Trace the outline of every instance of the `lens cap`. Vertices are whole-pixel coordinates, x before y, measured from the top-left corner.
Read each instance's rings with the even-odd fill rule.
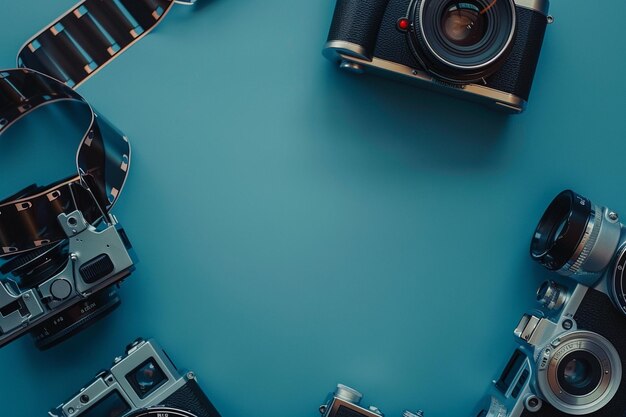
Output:
[[[532,258],[550,270],[559,270],[573,257],[585,233],[592,211],[592,204],[590,200],[570,190],[564,190],[549,205],[539,222],[531,241],[530,253]]]

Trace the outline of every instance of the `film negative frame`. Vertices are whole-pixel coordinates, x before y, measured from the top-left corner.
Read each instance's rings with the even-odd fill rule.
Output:
[[[90,105],[73,89],[49,76],[26,68],[0,71],[0,136],[21,119],[38,108],[56,103],[71,101],[87,107],[89,117],[86,129],[79,144],[76,159],[77,174],[46,187],[29,187],[12,197],[0,202],[0,257],[13,255],[57,242],[66,238],[66,234],[58,223],[57,218],[59,214],[80,210],[91,224],[106,216],[117,200],[125,184],[130,166],[131,151],[128,139],[104,118],[94,111]]]
[[[21,68],[29,68],[51,76],[72,88],[76,88],[96,73],[158,25],[175,4],[193,5],[196,0],[82,0],[26,42],[18,53],[17,66]]]

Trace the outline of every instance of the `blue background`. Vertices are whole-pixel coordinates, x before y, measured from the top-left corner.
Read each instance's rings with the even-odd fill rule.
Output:
[[[264,416],[317,416],[317,407],[339,381],[363,390],[366,404],[376,404],[390,416],[399,416],[403,408],[423,408],[429,417],[468,416],[515,347],[512,332],[522,313],[532,305],[535,288],[550,275],[532,262],[527,253],[529,238],[541,212],[556,193],[569,187],[619,211],[626,210],[624,186],[624,79],[623,26],[626,2],[554,1],[551,11],[557,21],[548,29],[527,113],[508,117],[469,103],[380,78],[343,74],[321,56],[334,5],[332,1],[249,1],[199,0],[195,8],[175,7],[162,25],[78,90],[130,138],[134,150],[130,178],[114,212],[125,227],[142,262],[122,287],[123,306],[106,319],[53,350],[39,353],[27,336],[0,350],[0,399],[5,416],[41,416],[72,394],[138,335],[156,337],[180,367],[193,369],[223,417]],[[0,142],[0,195],[8,195],[31,182],[48,183],[72,172],[79,129],[46,109],[8,132]],[[0,18],[3,38],[0,47],[1,67],[12,67],[19,47],[35,32],[73,5],[73,0],[4,1]]]

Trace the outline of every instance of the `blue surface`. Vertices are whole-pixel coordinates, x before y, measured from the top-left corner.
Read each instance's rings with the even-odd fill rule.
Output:
[[[614,0],[595,8],[582,1],[554,1],[551,11],[557,20],[548,30],[528,110],[521,116],[504,116],[472,104],[383,79],[345,75],[320,56],[335,2],[246,1],[200,0],[194,10],[178,6],[156,30],[79,89],[86,98],[130,137],[134,151],[130,178],[115,212],[133,242],[141,263],[122,288],[123,306],[107,319],[51,351],[38,352],[28,336],[0,350],[0,399],[4,416],[42,416],[84,384],[139,334],[158,338],[179,366],[192,369],[224,417],[265,416],[317,416],[317,407],[337,382],[349,383],[365,393],[365,403],[377,405],[390,416],[399,416],[403,408],[423,408],[429,417],[468,416],[515,346],[511,333],[521,314],[532,305],[534,290],[548,275],[527,254],[529,239],[540,213],[557,192],[569,187],[619,211],[626,211],[624,160],[626,120],[623,109],[626,64],[621,43],[626,3]],[[77,133],[50,112],[41,112],[3,137],[0,146],[0,195],[5,196],[34,181],[48,183],[72,172]],[[3,38],[0,47],[1,66],[10,67],[22,42],[73,4],[71,0],[4,2],[0,19]]]

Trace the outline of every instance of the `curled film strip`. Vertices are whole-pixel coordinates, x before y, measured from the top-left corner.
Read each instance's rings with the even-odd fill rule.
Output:
[[[84,99],[73,90],[154,28],[170,10],[175,3],[190,5],[196,0],[85,0],[80,2],[25,43],[18,54],[17,63],[19,69],[0,71],[0,135],[19,119],[41,106],[64,101],[74,101],[88,107],[91,119],[78,148],[76,160],[78,171],[76,175],[46,187],[31,186],[0,202],[0,257],[13,255],[57,242],[67,237],[56,220],[59,214],[80,210],[88,222],[93,223],[105,217],[116,201],[125,183],[130,163],[130,146],[126,137],[104,118],[94,111]]]
[[[0,135],[17,121],[36,109],[43,106],[64,101],[72,101],[88,107],[90,117],[88,126],[79,145],[76,158],[77,171],[76,175],[46,187],[30,186],[0,203],[0,257],[13,255],[63,240],[66,235],[56,219],[59,214],[80,210],[88,222],[93,223],[107,214],[115,203],[126,181],[130,163],[130,146],[127,138],[104,118],[96,113],[82,97],[71,88],[46,75],[25,68],[0,71]]]
[[[73,88],[77,87],[158,25],[175,3],[190,5],[196,0],[84,0],[76,5],[25,43],[17,56],[17,67],[28,68],[47,74]]]

